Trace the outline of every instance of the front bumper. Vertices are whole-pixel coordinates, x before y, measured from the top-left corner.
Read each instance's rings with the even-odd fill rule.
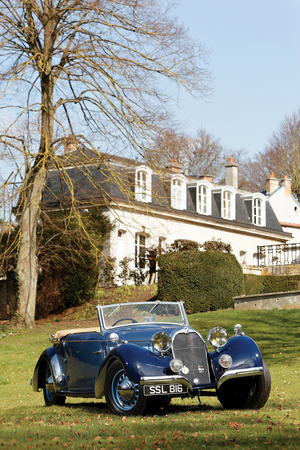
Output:
[[[201,386],[201,385],[193,387],[189,381],[185,378],[179,375],[175,375],[159,377],[149,377],[145,376],[140,379],[140,386],[149,385],[164,385],[177,383],[185,386],[192,392],[195,390],[208,389],[215,388],[219,389],[222,384],[226,381],[230,379],[252,376],[258,376],[263,374],[264,370],[262,366],[259,367],[236,370],[227,370],[220,378],[217,383],[218,384],[213,383],[210,385]]]
[[[263,367],[261,366],[262,367],[248,368],[250,369],[233,370],[229,370],[224,373],[220,378],[218,381],[217,385],[217,389],[219,389],[222,384],[226,381],[230,379],[252,376],[262,375],[264,371]]]
[[[155,377],[141,377],[140,382],[140,386],[149,385],[173,384],[176,383],[181,384],[185,386],[192,391],[193,391],[193,387],[188,380],[187,380],[181,376],[177,375],[171,375],[173,376]]]

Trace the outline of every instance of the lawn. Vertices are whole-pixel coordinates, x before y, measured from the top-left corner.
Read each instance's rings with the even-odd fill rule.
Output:
[[[148,416],[124,418],[111,415],[106,407],[104,399],[98,401],[67,398],[66,407],[45,407],[42,393],[34,393],[29,383],[37,360],[43,349],[50,346],[49,336],[61,327],[59,323],[45,323],[34,329],[24,330],[0,328],[0,447],[21,449],[56,448],[113,450],[150,449],[220,449],[224,447],[244,449],[296,449],[300,443],[300,369],[299,365],[300,353],[300,310],[242,311],[228,310],[189,315],[190,324],[206,338],[208,330],[216,325],[224,326],[232,336],[235,323],[241,323],[245,333],[256,340],[269,367],[272,378],[271,395],[265,407],[259,411],[246,410],[224,411],[216,398],[204,397],[201,404],[195,399],[173,400],[171,405]]]

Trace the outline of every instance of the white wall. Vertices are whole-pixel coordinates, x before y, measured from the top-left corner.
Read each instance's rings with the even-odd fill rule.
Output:
[[[277,244],[281,242],[276,234],[265,234],[263,227],[257,230],[242,228],[238,226],[218,225],[208,218],[201,223],[200,219],[194,219],[188,216],[178,215],[174,218],[170,217],[166,214],[158,217],[146,212],[132,212],[119,210],[115,213],[118,217],[116,229],[112,233],[110,239],[110,244],[111,256],[118,257],[118,229],[126,230],[123,235],[123,247],[126,255],[134,257],[135,247],[135,233],[139,232],[147,234],[147,247],[157,246],[159,242],[159,237],[165,238],[166,245],[169,245],[178,239],[186,239],[196,241],[201,244],[208,240],[214,239],[220,239],[226,243],[230,243],[237,260],[242,264],[253,265],[257,265],[257,246]]]
[[[286,196],[285,186],[281,186],[280,188],[274,190],[269,196],[269,201],[280,223],[284,223],[295,224],[292,226],[283,226],[283,231],[293,234],[293,239],[288,243],[300,243],[300,205],[296,199],[292,196]]]

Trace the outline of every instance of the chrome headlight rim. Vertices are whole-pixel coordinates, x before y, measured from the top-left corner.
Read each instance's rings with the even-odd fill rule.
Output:
[[[171,360],[169,366],[170,364],[170,368],[174,373],[178,373],[181,372],[181,371],[184,366],[183,362],[179,359],[174,358],[174,359]]]
[[[231,355],[224,353],[220,356],[219,361],[219,363],[222,368],[226,370],[230,368],[232,366],[233,362]]]
[[[160,353],[166,353],[171,347],[172,343],[172,339],[169,333],[168,333],[164,331],[159,331],[152,336],[151,341],[152,345],[154,349],[155,350]]]
[[[208,332],[207,339],[210,345],[211,345],[215,348],[220,348],[227,344],[228,339],[228,335],[226,329],[222,327],[218,326],[213,328]]]

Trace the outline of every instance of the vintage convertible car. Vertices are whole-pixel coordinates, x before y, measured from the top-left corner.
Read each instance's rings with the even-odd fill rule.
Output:
[[[190,327],[182,302],[162,302],[158,301],[97,306],[99,321],[99,327],[87,329],[78,329],[59,331],[50,338],[53,346],[43,351],[36,365],[31,383],[35,392],[43,389],[46,406],[65,404],[66,397],[87,397],[98,398],[105,397],[108,408],[113,413],[125,416],[129,415],[142,414],[148,403],[157,406],[168,402],[174,397],[217,396],[224,408],[246,408],[257,409],[263,407],[269,396],[271,385],[270,373],[255,342],[244,334],[241,325],[234,326],[235,336],[228,338],[226,330],[219,326],[212,329],[208,334],[208,342],[215,348],[209,351],[206,343],[200,333]]]

